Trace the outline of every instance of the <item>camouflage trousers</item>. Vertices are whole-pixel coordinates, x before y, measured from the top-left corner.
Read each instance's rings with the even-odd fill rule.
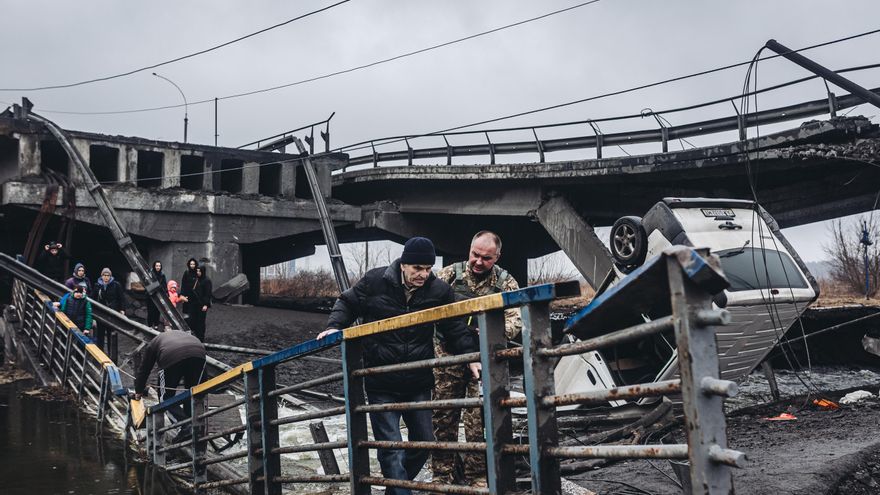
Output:
[[[436,442],[457,442],[459,438],[459,423],[463,418],[466,442],[485,442],[481,407],[460,409],[435,410],[433,414],[433,428]],[[470,369],[466,364],[447,367],[434,368],[435,385],[432,399],[438,400],[479,397],[479,383],[473,379]],[[434,480],[449,483],[453,481],[455,470],[456,457],[461,454],[463,463],[464,482],[471,484],[476,480],[484,480],[486,476],[486,466],[485,455],[481,453],[459,453],[444,451],[434,451],[432,455],[432,468]],[[435,357],[442,357],[451,355],[435,342]]]

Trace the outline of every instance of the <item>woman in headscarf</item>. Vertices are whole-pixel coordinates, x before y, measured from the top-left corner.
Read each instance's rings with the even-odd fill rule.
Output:
[[[196,277],[189,299],[190,310],[189,317],[187,322],[194,335],[201,341],[205,342],[206,322],[207,312],[211,306],[212,292],[212,282],[204,272],[204,267],[196,267]]]
[[[147,325],[151,327],[158,327],[160,320],[160,311],[150,297],[147,304]],[[152,274],[161,286],[159,287],[167,287],[167,280],[165,275],[162,271],[162,265],[161,261],[157,260],[153,262],[152,270]]]

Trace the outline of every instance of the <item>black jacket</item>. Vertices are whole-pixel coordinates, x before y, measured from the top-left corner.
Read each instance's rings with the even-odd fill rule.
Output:
[[[119,311],[124,309],[123,289],[121,285],[116,279],[112,277],[107,285],[103,285],[103,278],[99,278],[97,282],[94,284],[91,296],[94,300],[114,310]]]
[[[66,279],[66,274],[64,267],[66,260],[70,258],[68,254],[60,248],[57,255],[53,255],[47,250],[41,251],[37,259],[36,267],[41,273],[54,280],[63,283]]]
[[[189,293],[189,303],[190,313],[200,311],[203,306],[211,307],[212,295],[213,291],[212,282],[205,274],[200,278],[196,278]]]
[[[206,351],[203,343],[190,333],[176,330],[169,330],[161,333],[152,339],[145,349],[142,361],[135,380],[135,392],[144,393],[149,376],[154,365],[158,365],[160,369],[167,369],[188,358],[196,358],[205,359]]]
[[[423,286],[414,292],[410,300],[406,301],[405,288],[402,282],[400,264],[398,259],[389,266],[371,270],[352,288],[343,292],[335,303],[328,321],[327,328],[343,329],[350,326],[359,316],[366,323],[455,302],[450,285],[431,274]],[[435,326],[453,353],[458,354],[478,351],[478,343],[467,329],[461,319],[443,320],[436,324],[424,324],[362,338],[365,366],[370,367],[429,359],[434,357],[433,345]],[[365,386],[368,391],[383,392],[414,392],[433,388],[433,369],[418,369],[365,377]]]

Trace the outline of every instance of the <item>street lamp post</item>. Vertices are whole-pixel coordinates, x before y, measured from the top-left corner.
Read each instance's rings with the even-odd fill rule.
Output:
[[[184,123],[184,143],[188,142],[187,141],[188,125],[188,105],[187,100],[185,95],[179,86],[171,80],[154,72],[151,74],[153,75],[167,81],[175,87],[180,93],[184,101],[185,110]]]

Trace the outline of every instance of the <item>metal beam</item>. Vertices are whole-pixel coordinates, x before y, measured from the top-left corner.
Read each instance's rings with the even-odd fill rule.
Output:
[[[565,253],[593,289],[598,289],[599,285],[613,268],[613,261],[609,251],[597,236],[592,226],[585,220],[579,214],[565,197],[555,196],[548,200],[539,208],[535,212],[535,216],[550,236]]]

